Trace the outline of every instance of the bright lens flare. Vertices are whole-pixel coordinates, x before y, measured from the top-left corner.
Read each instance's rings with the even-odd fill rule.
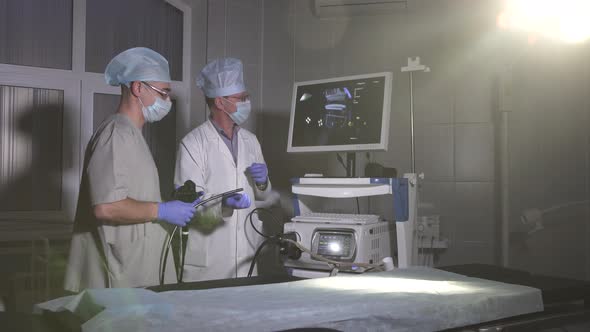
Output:
[[[341,249],[340,245],[337,243],[334,242],[329,244],[329,248],[331,251],[332,252],[339,252]]]
[[[497,23],[500,28],[509,29],[516,29],[526,31],[532,34],[543,36],[571,43],[579,43],[590,39],[590,0],[585,0],[505,0],[505,10],[498,16]]]

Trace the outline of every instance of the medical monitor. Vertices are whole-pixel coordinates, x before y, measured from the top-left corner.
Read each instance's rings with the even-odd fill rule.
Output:
[[[287,152],[295,152],[360,151],[379,150],[387,150],[391,104],[392,76],[391,72],[368,74],[294,83]]]

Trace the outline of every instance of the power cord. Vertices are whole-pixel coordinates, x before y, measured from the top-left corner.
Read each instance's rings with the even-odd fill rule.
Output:
[[[265,239],[257,249],[251,263],[249,268],[248,277],[251,277],[259,256],[263,248],[270,244],[280,245],[282,239],[284,235],[282,231],[276,234],[271,235],[267,235],[257,229],[254,223],[252,218],[254,214],[260,215],[260,212],[263,212],[267,214],[272,218],[275,223],[281,223],[276,218],[274,214],[270,210],[263,208],[255,208],[246,216],[255,232],[261,236]]]
[[[279,224],[280,222],[270,210],[263,208],[255,208],[246,216],[249,220],[252,227],[258,234],[267,239],[275,237],[277,237],[283,234],[283,232],[280,232],[276,234],[269,236],[264,234],[255,227],[252,217],[255,212],[258,215],[260,215],[259,211],[260,212],[264,212],[270,216],[273,220],[275,223]]]

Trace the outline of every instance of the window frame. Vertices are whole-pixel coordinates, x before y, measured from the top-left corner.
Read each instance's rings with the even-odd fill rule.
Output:
[[[14,73],[9,75],[0,74],[0,85],[28,88],[50,89],[63,91],[64,109],[64,120],[69,122],[63,124],[64,131],[61,132],[62,152],[62,182],[61,211],[22,211],[0,212],[0,221],[9,220],[33,220],[37,221],[44,220],[56,221],[67,220],[73,220],[76,206],[77,194],[71,184],[78,180],[79,170],[80,152],[75,145],[69,145],[70,139],[79,141],[80,133],[80,113],[75,111],[79,106],[79,85],[74,82],[50,76],[45,77],[44,75],[34,77]],[[66,128],[69,132],[65,132]]]
[[[73,223],[75,215],[83,164],[84,150],[93,133],[94,93],[120,95],[120,88],[106,85],[103,74],[85,72],[86,44],[86,0],[73,0],[72,39],[72,69],[68,70],[36,67],[0,63],[0,84],[37,88],[64,90],[64,115],[71,123],[64,125],[62,136],[63,152],[62,175],[62,205],[60,211],[42,211],[0,212],[0,225],[8,225],[12,222],[29,222],[36,228],[47,223],[47,229],[51,228],[50,222]],[[163,0],[183,12],[183,48],[182,81],[171,81],[172,92],[171,97],[176,99],[176,142],[180,139],[179,135],[185,132],[188,125],[186,119],[190,119],[191,91],[192,8],[181,0]],[[65,129],[74,131],[66,134]]]

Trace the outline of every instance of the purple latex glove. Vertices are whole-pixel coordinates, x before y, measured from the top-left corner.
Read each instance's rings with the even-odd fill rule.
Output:
[[[185,203],[178,200],[160,203],[158,205],[158,219],[166,222],[176,226],[184,227],[193,217],[196,211],[195,205],[200,201],[200,197],[199,199],[192,203]]]
[[[255,182],[260,185],[266,183],[268,178],[268,169],[266,165],[267,164],[259,163],[254,163],[249,167],[248,166],[247,171]]]
[[[227,197],[223,199],[223,204],[229,207],[236,209],[244,209],[250,207],[251,203],[251,201],[248,195],[244,193],[242,194],[238,193]]]

